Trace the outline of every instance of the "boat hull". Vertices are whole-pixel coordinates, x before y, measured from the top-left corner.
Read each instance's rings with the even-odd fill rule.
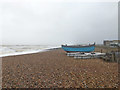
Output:
[[[78,47],[72,46],[68,46],[62,45],[62,49],[67,52],[91,52],[95,50],[95,45],[83,46],[76,46]]]

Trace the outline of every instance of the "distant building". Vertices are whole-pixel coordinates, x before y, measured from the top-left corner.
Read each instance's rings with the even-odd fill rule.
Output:
[[[103,43],[105,46],[119,46],[120,44],[120,40],[104,40]]]
[[[103,44],[106,46],[107,46],[111,45],[109,44],[112,43],[112,41],[106,40],[102,42],[104,43]]]

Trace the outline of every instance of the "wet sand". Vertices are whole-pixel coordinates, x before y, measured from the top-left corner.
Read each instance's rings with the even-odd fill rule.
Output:
[[[26,55],[12,56],[2,58],[2,77],[3,75],[2,82],[2,87],[5,88],[52,88],[50,87],[57,88],[71,88],[69,87],[76,88],[117,88],[118,86],[118,64],[113,62],[106,62],[100,59],[85,59],[87,60],[79,59],[75,59],[72,57],[68,57],[66,56],[64,51],[60,49],[56,50],[52,50],[47,52],[43,52],[39,53]]]

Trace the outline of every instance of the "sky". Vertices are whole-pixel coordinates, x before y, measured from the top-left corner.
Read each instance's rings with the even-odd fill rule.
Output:
[[[95,43],[99,44],[103,43],[103,40],[107,40],[118,39],[118,4],[117,2],[112,0],[108,1],[108,0],[104,1],[96,0],[89,1],[85,0],[86,1],[79,0],[81,1],[75,0],[69,0],[71,1],[65,0],[57,0],[59,1],[53,0],[15,0],[17,1],[11,0],[1,0],[0,6],[0,10],[1,14],[0,15],[0,44],[7,45],[51,45],[72,44],[85,44],[97,42]]]

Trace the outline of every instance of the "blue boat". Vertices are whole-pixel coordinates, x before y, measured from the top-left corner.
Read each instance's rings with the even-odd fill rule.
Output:
[[[65,45],[61,45],[63,50],[67,52],[91,52],[95,50],[95,43],[93,44],[84,46],[80,45],[75,45],[69,46]]]

